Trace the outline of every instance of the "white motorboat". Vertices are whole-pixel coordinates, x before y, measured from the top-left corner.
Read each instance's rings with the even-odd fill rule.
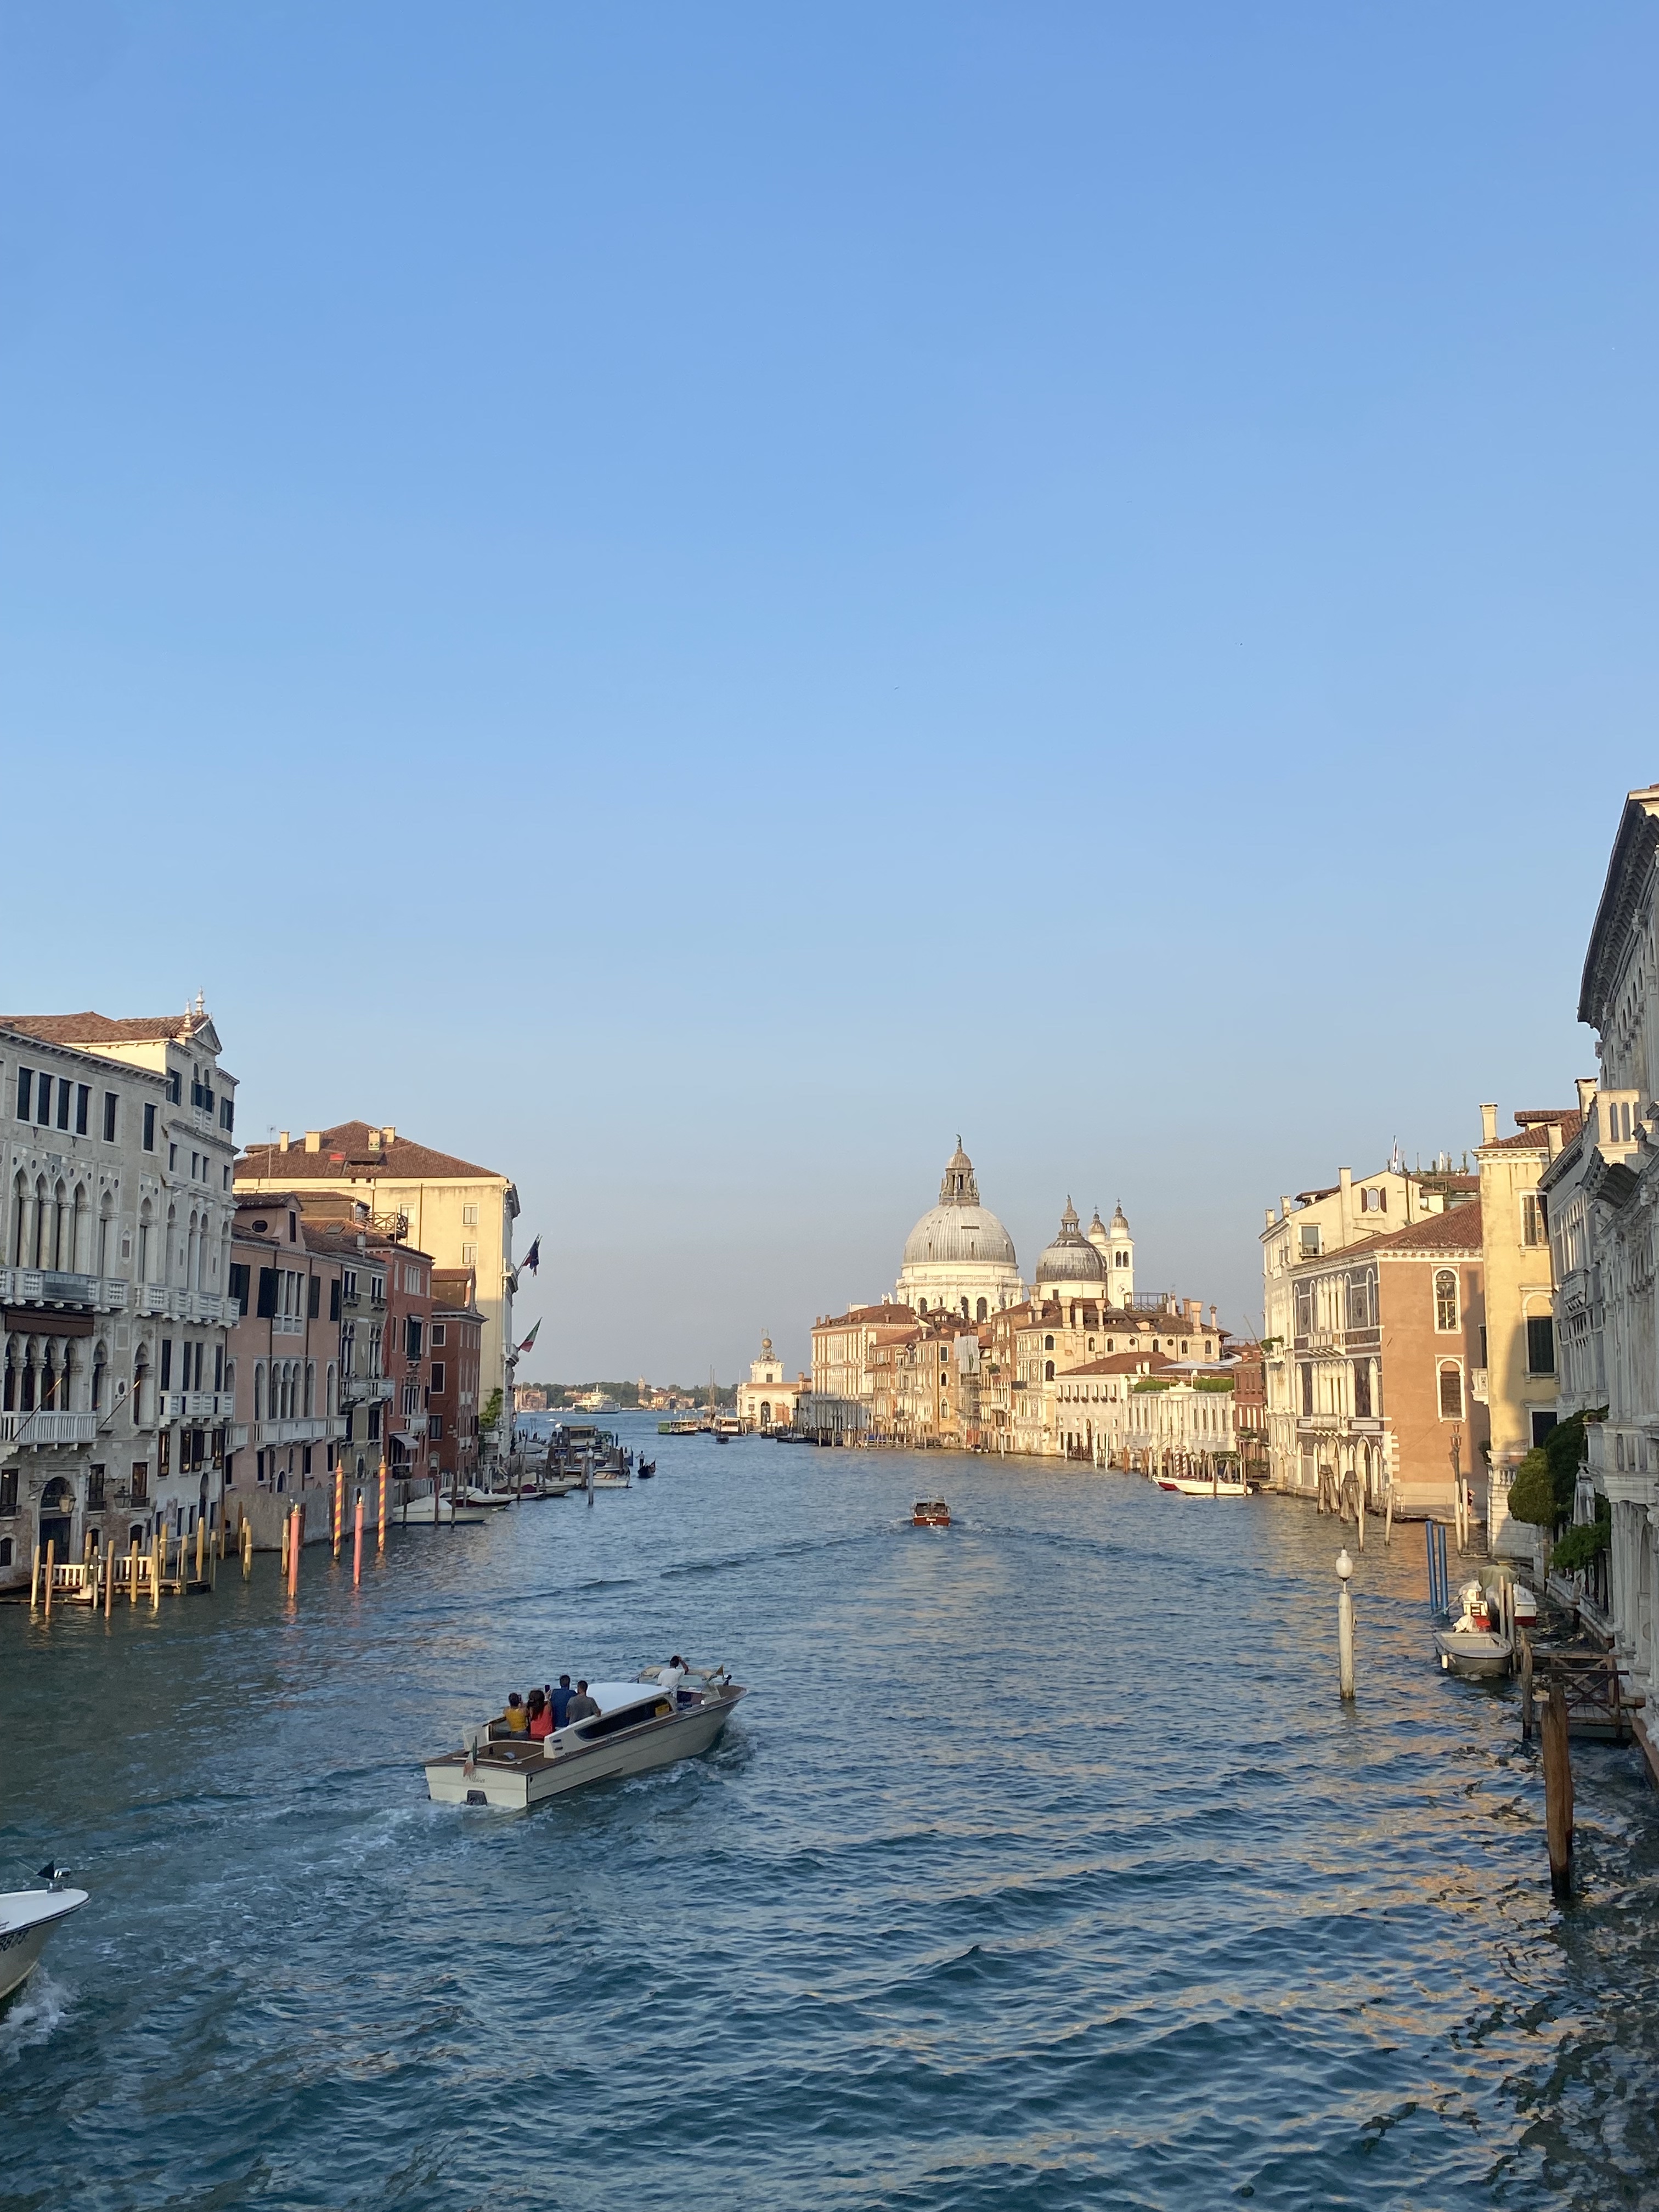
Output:
[[[1511,1640],[1498,1629],[1485,1589],[1478,1579],[1473,1579],[1460,1589],[1461,1610],[1456,1618],[1434,1633],[1434,1644],[1443,1670],[1469,1679],[1489,1679],[1510,1674],[1514,1652]]]
[[[0,2002],[22,1985],[39,1962],[48,1937],[58,1923],[88,1902],[88,1892],[64,1886],[64,1877],[69,1869],[50,1865],[40,1871],[46,1887],[0,1893]]]
[[[460,1499],[465,1506],[480,1511],[506,1508],[514,1503],[514,1493],[495,1492],[470,1484],[461,1488]]]
[[[1212,1475],[1203,1476],[1183,1474],[1160,1474],[1153,1477],[1154,1486],[1167,1492],[1193,1497],[1239,1498],[1248,1496],[1248,1486],[1241,1476],[1232,1472],[1221,1472]]]
[[[600,1711],[538,1741],[507,1734],[504,1716],[470,1731],[464,1748],[425,1762],[429,1797],[438,1802],[524,1809],[595,1781],[642,1773],[707,1752],[717,1741],[745,1691],[722,1668],[684,1672],[672,1692],[659,1680],[665,1670],[653,1668],[630,1683],[590,1683],[588,1691]]]
[[[1535,1626],[1539,1617],[1539,1607],[1535,1595],[1527,1586],[1517,1582],[1513,1585],[1512,1601],[1514,1623],[1516,1626],[1529,1629]]]
[[[459,1504],[450,1498],[435,1492],[406,1501],[401,1510],[398,1525],[409,1528],[471,1525],[482,1525],[484,1515],[463,1499]]]

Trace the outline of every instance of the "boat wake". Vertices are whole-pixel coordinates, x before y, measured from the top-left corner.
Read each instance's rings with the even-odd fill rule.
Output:
[[[64,1985],[54,1981],[44,1967],[38,1967],[21,1990],[5,2006],[0,2006],[0,2070],[12,2065],[24,2052],[46,2041],[67,2017],[70,2008],[70,1993]]]

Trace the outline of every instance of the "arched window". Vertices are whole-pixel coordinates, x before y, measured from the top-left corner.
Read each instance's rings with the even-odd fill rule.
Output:
[[[925,1315],[928,1310],[928,1304],[925,1296],[919,1300],[918,1310],[920,1314]]]
[[[1044,1350],[1052,1351],[1054,1347],[1054,1339],[1052,1334],[1044,1335]],[[1049,1373],[1052,1380],[1052,1367]]]
[[[1045,1362],[1045,1380],[1048,1382],[1054,1382],[1055,1372],[1054,1360],[1050,1359]],[[1052,1344],[1052,1338],[1048,1341]]]
[[[304,1413],[307,1419],[313,1417],[315,1411],[315,1394],[316,1364],[314,1361],[308,1361],[306,1367]]]
[[[988,1319],[988,1302],[982,1296],[976,1302],[975,1319],[981,1323]]]
[[[969,1301],[967,1296],[963,1295],[960,1299],[960,1310],[962,1317],[966,1318],[969,1317]]]
[[[1439,1366],[1439,1410],[1442,1419],[1461,1419],[1463,1415],[1462,1378],[1461,1366],[1455,1361],[1443,1361]]]
[[[1457,1278],[1452,1268],[1443,1268],[1436,1271],[1434,1279],[1435,1322],[1436,1331],[1442,1333],[1454,1333],[1458,1326]]]

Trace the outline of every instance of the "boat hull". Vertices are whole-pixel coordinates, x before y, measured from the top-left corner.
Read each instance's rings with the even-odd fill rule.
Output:
[[[1469,1679],[1492,1679],[1508,1675],[1511,1668],[1513,1647],[1508,1638],[1486,1632],[1445,1630],[1435,1633],[1434,1643],[1443,1670]]]
[[[642,1725],[640,1729],[548,1759],[526,1746],[514,1746],[511,1762],[480,1756],[471,1776],[465,1771],[465,1754],[458,1752],[425,1764],[430,1799],[436,1802],[524,1810],[595,1782],[644,1773],[706,1753],[717,1741],[744,1692],[738,1688],[726,1696]]]
[[[38,1964],[50,1935],[63,1919],[88,1901],[88,1893],[80,1890],[20,1892],[0,1899],[0,2003],[22,1986]],[[9,1908],[21,1908],[26,1917],[20,1924],[8,1925]]]
[[[1248,1495],[1247,1486],[1243,1484],[1222,1481],[1216,1484],[1206,1479],[1166,1476],[1154,1477],[1155,1486],[1167,1492],[1193,1497],[1242,1498]]]

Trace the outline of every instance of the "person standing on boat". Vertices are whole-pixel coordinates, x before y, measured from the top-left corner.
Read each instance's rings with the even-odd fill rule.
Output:
[[[549,1690],[548,1696],[555,1729],[562,1728],[567,1724],[568,1708],[575,1694],[571,1686],[569,1675],[566,1673],[560,1675],[558,1687]]]
[[[568,1721],[572,1723],[583,1720],[599,1717],[600,1710],[597,1703],[587,1692],[587,1683],[585,1678],[579,1680],[576,1691],[568,1710]]]
[[[532,1740],[545,1739],[551,1732],[553,1724],[551,1713],[545,1692],[540,1688],[530,1692],[527,1705],[528,1717],[528,1735]]]
[[[681,1655],[675,1654],[666,1668],[659,1668],[659,1680],[672,1702],[677,1705],[678,1686],[686,1678],[688,1671]]]

